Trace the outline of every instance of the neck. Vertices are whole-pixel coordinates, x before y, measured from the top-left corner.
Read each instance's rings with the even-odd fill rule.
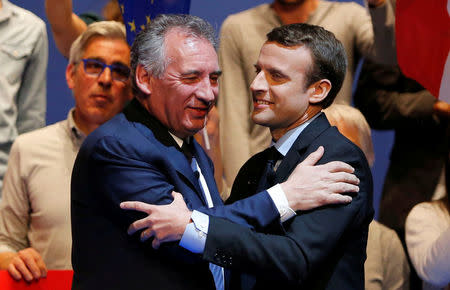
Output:
[[[294,4],[290,4],[282,3],[278,1],[273,2],[271,7],[280,18],[283,24],[302,23],[306,22],[311,14],[317,9],[318,4],[318,0],[304,0]]]
[[[97,128],[98,128],[100,124],[95,124],[88,121],[82,118],[83,117],[79,114],[77,114],[77,110],[76,109],[73,115],[74,121],[78,129],[82,131],[86,136],[88,135]]]
[[[289,131],[303,124],[307,121],[309,120],[317,114],[322,110],[322,107],[318,105],[309,105],[309,106],[303,115],[293,123],[287,127],[283,128],[270,129],[272,137],[272,138],[275,142],[277,141],[284,135]]]

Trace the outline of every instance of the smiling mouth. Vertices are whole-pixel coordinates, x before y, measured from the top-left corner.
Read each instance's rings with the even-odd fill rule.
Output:
[[[266,107],[264,106],[269,106],[273,104],[274,103],[269,101],[258,99],[253,99],[254,107],[262,106]]]

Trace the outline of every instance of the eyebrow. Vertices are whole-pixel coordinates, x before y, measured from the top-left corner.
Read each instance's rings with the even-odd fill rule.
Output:
[[[188,71],[181,74],[183,76],[193,75],[197,75],[201,74],[201,72],[197,70],[190,70],[192,71]],[[218,76],[222,75],[222,71],[220,70],[216,70],[218,71],[215,71],[209,74],[210,75],[216,75]]]

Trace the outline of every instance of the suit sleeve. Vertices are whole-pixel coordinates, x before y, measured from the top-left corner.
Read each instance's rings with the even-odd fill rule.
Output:
[[[22,85],[19,90],[17,97],[17,101],[18,113],[16,123],[18,134],[20,134],[40,128],[45,125],[46,102],[46,77],[48,54],[48,40],[45,25],[40,19],[39,24],[39,35],[37,39],[23,76]]]
[[[377,129],[388,129],[425,127],[438,124],[433,115],[433,105],[436,100],[431,94],[414,81],[403,76],[398,67],[384,66],[378,65],[367,61],[364,65],[355,95],[355,105],[359,108],[366,118],[372,128]]]
[[[341,160],[350,164],[356,169],[356,173],[360,180],[360,191],[349,205],[328,206],[307,212],[299,212],[297,216],[283,224],[284,232],[273,234],[261,233],[220,218],[211,217],[208,235],[203,256],[208,261],[222,266],[234,268],[260,276],[286,280],[300,284],[316,271],[320,271],[319,267],[326,258],[333,254],[337,246],[353,229],[359,231],[372,220],[373,211],[371,203],[372,193],[372,182],[369,168],[360,150],[352,149],[352,151],[340,152],[330,160]]]
[[[356,47],[362,56],[366,57],[378,63],[393,65],[397,64],[396,54],[395,31],[395,5],[392,0],[386,0],[384,4],[376,8],[369,8],[369,16],[363,7],[355,3],[348,4],[353,6],[353,11],[356,12],[352,17],[352,27],[355,37],[355,43]]]

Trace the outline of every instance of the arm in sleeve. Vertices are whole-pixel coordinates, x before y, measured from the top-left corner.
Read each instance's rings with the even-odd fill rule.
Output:
[[[12,146],[9,159],[8,168],[4,178],[2,199],[0,205],[0,252],[17,252],[25,248],[29,247],[27,236],[29,228],[30,214],[30,203],[26,184],[23,178],[21,167],[21,163],[20,144],[16,141]]]
[[[70,48],[74,40],[83,32],[87,29],[86,23],[80,18],[72,12],[72,0],[46,0],[45,3],[47,17],[51,26],[56,45],[61,54],[67,58],[69,58]]]
[[[220,40],[219,55],[220,65],[224,73],[221,77],[220,82],[220,92],[218,102],[218,106],[220,117],[220,122],[221,144],[225,177],[227,184],[231,185],[241,166],[251,157],[250,144],[250,121],[250,107],[249,84],[244,70],[242,56],[240,50],[240,45],[246,43],[241,37],[240,26],[232,22],[232,19],[229,18],[223,23],[220,35]]]
[[[375,129],[394,129],[404,127],[428,126],[437,122],[433,114],[433,105],[436,100],[428,91],[421,89],[418,84],[402,75],[398,67],[382,66],[367,61],[364,65],[355,95],[355,106],[359,108],[366,118],[371,127]]]
[[[390,0],[386,0],[385,3],[378,7],[374,8],[369,8],[370,17],[362,7],[357,10],[352,20],[353,28],[355,32],[356,46],[361,54],[362,55],[378,63],[393,65],[397,63],[396,53],[395,32],[395,4]]]
[[[40,21],[40,33],[36,40],[36,44],[28,61],[23,77],[21,86],[18,93],[17,100],[18,114],[16,122],[17,128],[19,134],[43,127],[45,125],[46,103],[46,79],[48,56],[48,42],[46,30],[44,23]]]
[[[282,235],[261,233],[240,225],[232,223],[224,219],[214,217],[210,217],[209,231],[205,246],[203,258],[210,262],[223,266],[232,268],[259,275],[282,279],[301,284],[315,271],[320,271],[319,267],[324,260],[335,253],[336,248],[344,233],[354,226],[362,230],[359,224],[368,222],[372,218],[373,210],[371,206],[372,190],[372,184],[369,167],[360,161],[350,160],[342,160],[352,165],[356,170],[356,174],[361,181],[360,186],[360,191],[349,205],[328,206],[301,213],[282,225],[285,231]],[[353,151],[350,157],[362,158],[362,153]],[[330,220],[333,224],[330,228]]]
[[[443,229],[443,216],[437,214],[437,206],[430,203],[422,203],[413,208],[407,218],[405,227],[406,241],[409,255],[414,266],[419,276],[425,281],[439,287],[443,287],[450,283],[450,257],[450,225]]]

